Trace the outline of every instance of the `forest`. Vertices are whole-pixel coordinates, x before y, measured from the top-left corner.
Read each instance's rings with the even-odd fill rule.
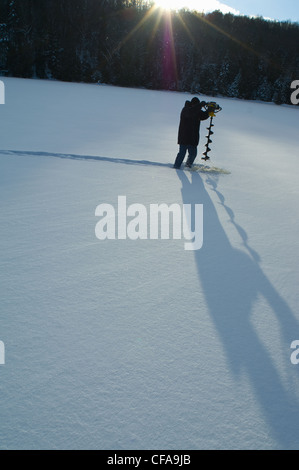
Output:
[[[278,104],[290,103],[291,83],[299,78],[299,23],[280,22],[222,13],[218,11],[207,14],[186,10],[167,12],[156,7],[153,2],[136,0],[0,0],[0,76],[7,76],[91,83],[102,83],[120,86],[181,91],[254,100],[272,101]]]

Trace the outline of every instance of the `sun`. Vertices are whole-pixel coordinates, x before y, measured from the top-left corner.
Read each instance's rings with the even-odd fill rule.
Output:
[[[179,6],[179,8],[175,5],[181,1],[179,0],[155,0],[155,3],[156,7],[166,10],[176,10],[181,8]]]
[[[185,8],[191,11],[196,11],[200,13],[206,13],[211,12],[217,10],[221,11],[223,14],[228,13],[239,15],[240,13],[239,11],[227,5],[225,2],[223,4],[222,0],[154,0],[154,5],[157,7],[167,11],[173,10],[177,11]]]
[[[155,0],[155,5],[159,8],[166,10],[179,10],[185,8],[190,10],[194,10],[202,12],[202,11],[206,11],[211,9],[211,3],[216,3],[210,0]]]
[[[155,0],[155,5],[159,8],[166,10],[179,10],[185,7],[187,8],[191,8],[187,6],[188,2],[188,0]]]

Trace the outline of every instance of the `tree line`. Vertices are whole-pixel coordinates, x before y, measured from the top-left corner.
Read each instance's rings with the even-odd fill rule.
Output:
[[[1,0],[0,19],[0,75],[82,82],[98,82],[121,86],[184,91],[215,96],[219,95],[247,99],[269,101],[277,103],[290,103],[290,84],[299,78],[299,27],[298,23],[269,21],[259,18],[223,14],[219,11],[207,14],[182,10],[178,12],[163,12],[148,1],[138,0]]]

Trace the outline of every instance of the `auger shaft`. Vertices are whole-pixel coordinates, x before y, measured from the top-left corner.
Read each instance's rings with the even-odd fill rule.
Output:
[[[210,124],[208,128],[207,127],[208,133],[207,137],[206,135],[207,141],[205,145],[206,149],[203,155],[202,159],[206,161],[210,159],[209,155],[208,154],[211,150],[209,146],[212,142],[211,137],[214,133],[212,130],[213,126],[214,128],[213,119],[217,112],[221,111],[222,109],[218,104],[214,102],[211,102],[206,104],[210,117]]]
[[[205,155],[201,158],[204,160],[209,160],[210,158],[208,155],[208,153],[212,150],[209,148],[209,144],[213,142],[212,141],[210,137],[215,133],[212,131],[212,127],[214,127],[213,120],[214,115],[211,115],[210,120],[210,124],[208,128],[206,129],[209,131],[207,137],[206,135],[207,141],[207,142],[205,145],[206,149],[204,153],[202,154]]]

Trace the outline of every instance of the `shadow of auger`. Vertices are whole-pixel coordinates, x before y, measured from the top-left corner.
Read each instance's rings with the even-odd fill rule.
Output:
[[[55,158],[90,161],[107,162],[117,164],[135,165],[144,166],[155,166],[159,167],[172,168],[173,164],[169,163],[158,162],[145,160],[138,160],[122,158],[118,158],[98,156],[80,155],[72,154],[56,153],[40,151],[33,151],[11,150],[0,150],[0,154],[5,155],[30,156],[48,157]]]
[[[260,255],[252,248],[250,247],[249,243],[249,239],[247,234],[245,230],[237,223],[235,219],[235,215],[233,211],[230,207],[226,205],[224,195],[217,189],[217,181],[209,176],[206,180],[206,182],[210,187],[217,195],[219,199],[221,205],[225,210],[229,217],[230,222],[235,228],[241,239],[242,239],[243,245],[254,260],[258,263],[261,261]]]

